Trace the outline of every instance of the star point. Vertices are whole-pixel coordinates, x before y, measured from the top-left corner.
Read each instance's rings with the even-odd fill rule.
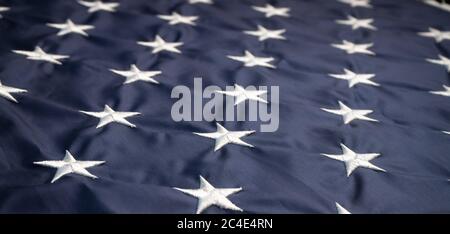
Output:
[[[115,12],[117,7],[121,4],[113,2],[111,2],[105,3],[100,0],[90,1],[79,0],[78,3],[89,8],[88,11],[89,13],[93,13],[99,11]]]
[[[180,15],[180,14],[176,12],[172,12],[172,14],[170,15],[158,15],[158,18],[168,21],[170,25],[182,24],[195,25],[197,24],[193,21],[195,21],[200,17],[196,16],[188,16]]]
[[[230,131],[228,130],[218,123],[215,124],[217,128],[216,132],[208,133],[200,133],[194,132],[194,134],[204,137],[208,138],[215,139],[215,145],[214,152],[219,150],[226,145],[230,143],[244,146],[254,148],[254,146],[245,142],[239,138],[252,134],[256,131]]]
[[[345,40],[343,40],[342,44],[332,44],[330,45],[334,47],[343,50],[348,54],[354,54],[358,53],[372,55],[376,55],[375,53],[369,50],[369,48],[373,46],[373,43],[360,44],[356,44]]]
[[[125,77],[125,80],[123,84],[129,84],[138,81],[150,82],[151,83],[159,84],[160,83],[153,78],[153,77],[162,73],[161,71],[143,71],[138,68],[135,64],[132,64],[129,70],[120,70],[110,69],[110,71],[121,76]]]
[[[445,40],[450,40],[450,31],[441,31],[437,29],[430,27],[428,32],[423,32],[417,33],[421,36],[425,37],[434,38],[435,41],[439,43]]]
[[[337,0],[340,2],[350,5],[352,7],[357,7],[372,8],[371,3],[370,5],[370,0]]]
[[[98,124],[96,127],[97,129],[105,126],[111,123],[115,122],[132,128],[136,128],[136,125],[133,124],[126,120],[126,118],[142,114],[138,112],[121,112],[115,111],[110,107],[106,104],[102,112],[97,112],[79,111],[82,113],[90,116],[95,117],[100,119]]]
[[[24,93],[28,91],[26,90],[17,88],[4,85],[3,85],[1,81],[0,82],[0,96],[4,97],[4,98],[13,102],[18,103],[18,101],[10,94],[13,93]]]
[[[234,96],[235,98],[235,104],[233,105],[237,105],[243,102],[245,102],[245,100],[252,100],[258,102],[268,103],[266,100],[258,96],[268,93],[267,92],[266,90],[247,90],[243,87],[237,84],[235,84],[235,89],[232,91],[215,91],[218,93],[223,94],[229,96]]]
[[[213,1],[211,0],[189,0],[189,3],[192,4],[202,3],[205,4],[213,4]]]
[[[257,11],[265,14],[265,17],[269,18],[273,16],[278,16],[287,17],[291,16],[289,14],[290,9],[285,7],[277,8],[272,5],[268,4],[267,3],[264,7],[258,6],[253,6],[252,8]]]
[[[378,29],[374,26],[372,24],[374,20],[370,18],[364,19],[359,19],[354,17],[350,15],[348,15],[346,20],[336,20],[336,23],[344,25],[347,25],[352,27],[352,30],[356,30],[360,28],[365,28],[371,30],[376,30]]]
[[[342,116],[345,125],[350,123],[354,120],[362,120],[375,122],[379,122],[378,120],[365,116],[373,112],[372,110],[368,110],[352,109],[350,108],[340,101],[338,103],[340,107],[340,109],[333,109],[321,108],[322,110],[333,114],[340,115]]]
[[[330,76],[337,79],[347,80],[349,88],[351,88],[360,83],[363,84],[375,86],[380,86],[379,84],[371,80],[376,75],[374,74],[358,74],[348,69],[344,69],[345,74],[329,74],[329,76]]]
[[[351,175],[353,171],[359,167],[361,167],[379,171],[386,172],[387,171],[369,162],[372,160],[380,156],[380,154],[378,153],[363,153],[365,154],[356,153],[349,148],[345,145],[341,143],[340,145],[343,153],[339,155],[330,154],[326,154],[322,153],[321,155],[332,159],[344,162],[346,168],[347,178]]]
[[[56,34],[59,36],[61,36],[72,33],[84,35],[82,36],[90,36],[84,31],[94,29],[95,27],[91,25],[78,25],[74,24],[72,20],[68,19],[65,23],[61,24],[48,23],[47,26],[58,29],[60,29],[60,31]]]
[[[69,58],[70,56],[65,55],[51,54],[47,53],[44,51],[38,46],[37,45],[33,51],[13,50],[14,53],[27,56],[27,59],[44,61],[59,65],[63,65],[61,64],[63,63],[58,60]]]
[[[338,214],[351,214],[349,211],[339,204],[340,203],[335,202],[336,207]]]
[[[76,160],[72,154],[66,149],[65,157],[61,160],[45,161],[35,162],[33,164],[47,167],[56,168],[57,170],[51,182],[53,183],[62,177],[68,174],[72,173],[87,177],[94,179],[99,178],[85,169],[92,167],[105,163],[105,161],[80,161]]]
[[[181,55],[181,51],[176,47],[183,45],[183,42],[167,42],[158,35],[157,34],[154,41],[147,41],[149,42],[143,41],[138,41],[137,43],[140,45],[153,48],[152,53],[154,54],[158,53],[162,51],[167,51],[175,53],[180,53]]]
[[[438,55],[439,59],[426,59],[428,62],[444,66],[446,67],[448,72],[450,72],[450,59],[442,55]]]
[[[244,33],[249,35],[256,36],[259,38],[259,41],[264,41],[268,39],[275,39],[282,40],[286,40],[286,39],[282,34],[286,32],[286,30],[284,29],[274,30],[270,30],[260,25],[258,25],[257,28],[257,30],[253,31],[244,31]]]
[[[227,197],[233,194],[240,192],[243,188],[216,188],[212,185],[205,179],[200,175],[200,188],[196,189],[185,189],[174,187],[174,189],[196,198],[198,198],[198,203],[197,207],[196,214],[200,214],[206,209],[211,206],[216,206],[223,209],[227,209],[235,211],[239,211],[242,212],[243,210],[230,201]]]
[[[232,55],[227,56],[228,58],[244,63],[244,66],[249,67],[260,66],[274,69],[277,68],[273,65],[269,63],[275,59],[272,57],[258,57],[253,55],[253,54],[246,50],[243,56],[230,56]]]
[[[431,91],[429,92],[436,95],[447,96],[445,97],[450,97],[450,86],[443,85],[444,90],[442,91]]]

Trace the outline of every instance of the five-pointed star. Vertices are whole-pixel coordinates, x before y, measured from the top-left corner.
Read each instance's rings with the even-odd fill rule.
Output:
[[[257,26],[258,30],[254,31],[244,31],[245,34],[247,34],[259,37],[259,41],[263,41],[269,39],[278,39],[285,40],[286,38],[282,35],[280,35],[287,31],[285,29],[275,30],[270,30],[260,25]]]
[[[360,74],[354,73],[354,72],[347,69],[344,69],[345,74],[329,74],[329,76],[339,79],[347,80],[348,82],[349,88],[351,88],[355,85],[359,83],[376,86],[381,86],[377,83],[372,81],[371,78],[375,77],[375,74]]]
[[[344,121],[344,124],[348,124],[354,120],[357,119],[368,121],[378,122],[378,120],[365,116],[373,112],[372,110],[361,110],[357,109],[353,110],[341,102],[339,100],[338,104],[339,102],[340,109],[332,109],[320,108],[323,110],[327,112],[342,116]]]
[[[223,127],[223,126],[218,123],[216,123],[217,128],[217,132],[207,133],[198,133],[194,132],[194,134],[204,137],[211,138],[216,140],[215,145],[214,151],[216,151],[220,149],[224,146],[230,143],[236,144],[253,148],[254,146],[243,141],[239,138],[252,134],[256,131],[229,131]]]
[[[100,0],[91,1],[87,1],[79,0],[78,2],[82,5],[87,7],[89,8],[88,12],[91,13],[98,11],[103,11],[114,12],[119,5],[119,3],[105,3]]]
[[[189,0],[189,3],[192,4],[200,3],[209,4],[213,4],[213,1],[211,0]]]
[[[267,91],[263,90],[247,90],[241,86],[235,83],[235,87],[234,91],[215,91],[218,93],[230,96],[232,96],[236,97],[235,101],[235,105],[237,105],[242,102],[246,100],[250,100],[259,101],[264,103],[268,103],[267,101],[260,97],[259,96],[267,93]]]
[[[200,17],[196,16],[185,16],[181,15],[176,12],[174,12],[170,15],[158,15],[159,18],[169,21],[170,26],[171,25],[182,24],[196,25],[194,21],[198,19]]]
[[[372,24],[374,20],[369,18],[367,19],[359,19],[352,16],[348,15],[346,20],[337,20],[335,21],[339,24],[347,25],[351,26],[353,30],[359,29],[360,28],[364,28],[372,30],[377,30],[377,28],[372,25],[370,24]]]
[[[38,46],[37,45],[33,51],[13,50],[13,52],[19,54],[28,56],[27,57],[27,59],[34,60],[38,60],[45,61],[59,65],[63,65],[62,64],[59,60],[67,58],[69,58],[69,56],[65,55],[49,54],[44,51]]]
[[[445,97],[450,97],[450,86],[443,85],[444,90],[442,91],[430,91],[430,93],[438,95],[447,96]]]
[[[100,119],[100,120],[96,128],[100,128],[110,123],[115,122],[134,128],[137,126],[133,124],[126,120],[126,118],[138,115],[141,113],[137,112],[121,112],[115,111],[107,105],[105,105],[104,111],[100,112],[93,112],[81,111],[80,109],[80,112]]]
[[[149,82],[159,84],[159,82],[154,79],[153,78],[153,77],[162,73],[161,71],[142,71],[134,64],[132,64],[129,70],[120,70],[110,69],[110,72],[111,71],[126,78],[126,79],[123,84],[127,84],[135,82],[141,80],[147,82]]]
[[[435,39],[436,42],[441,42],[444,40],[450,40],[450,31],[441,31],[437,29],[430,27],[428,32],[420,32],[419,35],[426,37],[430,37]]]
[[[343,3],[349,4],[352,7],[360,7],[371,8],[372,6],[370,4],[370,0],[337,0]]]
[[[337,202],[335,203],[338,214],[351,214],[348,210],[343,207],[338,203]]]
[[[342,44],[330,44],[334,47],[339,49],[344,50],[349,54],[361,53],[364,54],[374,55],[376,54],[368,49],[369,48],[373,46],[373,43],[361,44],[355,44],[344,39]]]
[[[444,66],[446,66],[446,67],[449,73],[450,71],[450,59],[446,57],[442,56],[444,55],[439,55],[439,59],[426,59],[427,61],[432,63],[437,64]]]
[[[236,211],[243,211],[243,210],[230,201],[227,197],[242,190],[242,188],[216,188],[210,184],[207,180],[200,176],[200,189],[189,189],[173,188],[184,193],[192,196],[198,198],[198,204],[197,208],[196,213],[199,214],[210,206],[214,205],[223,209],[228,209]]]
[[[244,63],[244,66],[248,67],[261,66],[275,69],[276,67],[273,65],[268,62],[270,62],[274,60],[274,58],[272,57],[257,57],[252,54],[248,51],[246,49],[244,56],[230,56],[232,55],[226,56],[229,58],[234,60],[239,61]]]
[[[1,96],[11,101],[18,103],[18,101],[10,94],[13,93],[22,93],[27,92],[27,90],[16,88],[4,85],[3,85],[0,80],[0,96]]]
[[[154,54],[164,50],[176,53],[181,53],[181,51],[175,47],[177,47],[183,45],[183,42],[167,42],[158,35],[157,35],[154,41],[149,41],[147,42],[143,41],[139,41],[137,42],[138,44],[143,46],[152,47],[153,49],[152,53]]]
[[[53,168],[57,168],[56,173],[51,182],[53,183],[60,178],[67,174],[74,173],[83,176],[89,177],[94,179],[99,178],[86,170],[86,169],[92,167],[105,163],[105,161],[77,161],[70,152],[66,150],[65,156],[63,160],[47,161],[34,162],[34,164]]]
[[[349,177],[355,169],[359,167],[363,167],[371,169],[385,172],[385,170],[370,163],[371,160],[381,155],[378,153],[368,153],[362,154],[356,153],[343,144],[340,144],[341,148],[343,152],[341,155],[337,155],[327,154],[322,153],[321,155],[325,156],[329,158],[344,162],[346,167],[347,175]]]
[[[62,36],[71,33],[75,33],[80,34],[84,36],[88,36],[88,35],[85,31],[85,30],[89,30],[94,28],[94,26],[90,25],[77,25],[73,23],[69,18],[64,24],[58,24],[48,23],[47,26],[55,28],[60,29],[60,30],[57,35],[60,36]]]
[[[267,4],[263,7],[257,6],[253,6],[252,8],[257,11],[264,13],[267,18],[269,18],[273,16],[279,16],[288,17],[290,16],[288,12],[291,10],[288,8],[277,8],[269,4]]]

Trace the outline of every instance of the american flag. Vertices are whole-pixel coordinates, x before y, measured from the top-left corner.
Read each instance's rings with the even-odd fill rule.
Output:
[[[0,213],[201,213],[205,214],[270,213],[450,213],[450,5],[443,1],[423,0],[72,0],[0,0]],[[230,97],[245,108],[252,103],[278,107],[276,131],[260,131],[261,121],[238,120],[174,119],[172,111],[178,99],[172,95],[175,87],[186,87],[192,92],[199,77],[203,86],[234,87],[232,91],[215,91],[215,96]],[[248,91],[247,86],[268,87],[266,91]],[[276,102],[271,87],[279,88],[279,96]]]

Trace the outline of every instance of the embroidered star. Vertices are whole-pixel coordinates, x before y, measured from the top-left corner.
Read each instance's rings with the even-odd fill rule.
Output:
[[[199,214],[203,211],[209,207],[214,205],[223,209],[228,209],[236,211],[243,211],[243,210],[230,201],[227,197],[242,190],[242,188],[216,188],[210,184],[207,180],[200,176],[200,189],[189,189],[173,188],[191,196],[198,198],[198,203],[196,213]]]
[[[371,160],[381,155],[378,153],[368,153],[362,154],[356,153],[343,144],[340,144],[343,154],[339,155],[325,154],[320,154],[322,155],[335,160],[341,161],[345,163],[348,178],[351,175],[353,171],[359,167],[362,167],[380,171],[386,172],[385,170],[370,163]]]
[[[290,16],[288,12],[291,10],[288,8],[277,8],[269,4],[266,4],[264,7],[254,6],[252,8],[257,11],[264,13],[265,13],[265,17],[269,18],[273,16],[279,16],[288,17]]]
[[[258,30],[254,31],[244,31],[245,34],[251,35],[259,37],[259,41],[263,41],[269,39],[279,39],[283,40],[287,39],[285,37],[280,34],[282,34],[287,31],[285,29],[275,30],[270,30],[260,25],[258,25]]]
[[[378,120],[365,116],[373,112],[372,110],[356,110],[358,109],[353,110],[341,102],[339,100],[338,104],[339,102],[340,109],[332,109],[320,108],[324,111],[338,115],[341,115],[343,118],[344,124],[348,124],[354,120],[358,119],[368,121],[379,122]]]
[[[115,122],[134,128],[137,126],[133,124],[126,120],[126,118],[142,114],[138,112],[121,112],[115,111],[107,105],[105,105],[104,111],[100,112],[93,112],[81,111],[80,109],[80,112],[90,116],[91,116],[101,119],[96,127],[96,128],[100,128],[110,123]]]
[[[274,58],[272,57],[257,57],[252,54],[248,51],[246,49],[244,56],[230,56],[232,55],[226,56],[229,58],[234,60],[239,61],[244,63],[244,66],[248,67],[261,66],[275,69],[276,67],[273,65],[268,62],[270,62],[274,60]]]
[[[171,25],[182,24],[196,25],[194,21],[198,19],[200,17],[196,16],[184,16],[179,14],[175,12],[174,12],[170,15],[158,15],[159,18],[169,21],[170,26]]]
[[[438,95],[447,96],[445,97],[450,97],[450,86],[443,85],[444,90],[442,91],[430,91],[430,93]]]
[[[360,7],[371,8],[372,6],[370,4],[370,0],[337,0],[343,3],[348,4],[352,7]]]
[[[351,42],[345,40],[344,39],[342,44],[330,44],[334,47],[346,51],[346,53],[351,54],[360,53],[365,54],[374,55],[376,54],[368,49],[369,48],[373,46],[373,43],[363,44],[355,44]]]
[[[11,101],[18,103],[18,101],[10,94],[13,93],[23,93],[27,92],[27,90],[16,88],[4,85],[3,85],[0,80],[0,96],[1,96]]]
[[[47,26],[59,29],[61,30],[57,33],[58,36],[62,36],[67,34],[72,33],[80,34],[84,36],[88,36],[88,35],[85,31],[85,30],[89,30],[94,28],[94,26],[90,25],[77,25],[73,23],[69,18],[64,24],[58,24],[48,23]]]
[[[126,78],[126,79],[123,84],[127,84],[132,83],[138,81],[142,81],[154,83],[159,84],[159,82],[154,79],[153,78],[153,77],[162,73],[161,71],[142,71],[134,64],[132,64],[129,70],[120,70],[110,69],[112,72],[122,76]]]
[[[439,55],[439,59],[426,59],[428,62],[441,65],[444,66],[446,66],[448,72],[450,72],[450,59],[445,57],[441,55]]]
[[[143,46],[152,47],[153,49],[152,53],[154,54],[164,50],[176,53],[181,53],[181,51],[179,49],[175,48],[184,44],[181,42],[167,42],[164,40],[158,35],[157,35],[154,41],[145,42],[143,41],[139,41],[137,42],[138,44]]]
[[[328,75],[337,79],[347,80],[349,85],[349,88],[351,88],[355,85],[359,83],[375,86],[380,86],[379,84],[372,81],[371,78],[375,77],[375,74],[360,74],[354,73],[354,72],[347,69],[344,69],[345,74],[330,74]]]
[[[119,6],[119,3],[105,3],[99,0],[91,1],[87,1],[79,0],[78,3],[89,8],[88,11],[90,13],[96,12],[98,11],[102,11],[115,12],[117,7]]]
[[[90,173],[85,169],[92,167],[105,163],[105,161],[77,161],[74,157],[70,152],[66,150],[65,156],[63,160],[57,161],[46,161],[34,162],[34,164],[53,168],[57,168],[56,174],[54,176],[51,182],[52,183],[59,179],[65,175],[73,173],[95,179],[98,177]]]
[[[59,65],[63,65],[62,64],[59,60],[69,58],[69,56],[65,55],[49,54],[44,51],[38,46],[36,47],[35,47],[34,51],[12,50],[14,51],[12,52],[19,54],[27,56],[27,59],[44,61],[52,63]]]
[[[213,4],[213,1],[211,0],[189,0],[189,3],[192,4],[200,3],[209,4]]]
[[[267,101],[260,97],[259,96],[267,93],[267,91],[263,90],[247,90],[241,86],[235,83],[235,87],[234,91],[215,91],[218,93],[230,96],[232,96],[236,97],[234,106],[235,105],[239,105],[238,104],[245,101],[246,100],[250,100],[259,101],[264,103],[268,103]]]
[[[420,32],[419,35],[426,37],[430,37],[435,39],[436,42],[441,42],[445,40],[450,40],[450,31],[441,31],[437,29],[430,27],[428,32]]]
[[[350,212],[343,207],[338,203],[337,202],[335,203],[337,210],[338,214],[351,214]]]
[[[230,143],[244,146],[251,147],[253,148],[254,146],[247,143],[241,140],[240,138],[251,134],[255,132],[256,131],[229,131],[223,127],[223,126],[218,123],[216,123],[217,128],[217,132],[207,133],[198,133],[194,132],[194,134],[204,137],[215,139],[215,146],[214,151],[216,151],[220,149],[226,145]]]
[[[360,28],[364,28],[372,30],[377,30],[377,28],[372,25],[370,24],[372,24],[374,20],[369,18],[367,19],[359,19],[352,16],[348,15],[346,20],[337,20],[335,21],[339,24],[347,25],[351,26],[353,30],[359,29]]]

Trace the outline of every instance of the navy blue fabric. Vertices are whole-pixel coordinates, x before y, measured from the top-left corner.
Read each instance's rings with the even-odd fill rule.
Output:
[[[450,99],[428,93],[449,84],[449,74],[444,67],[426,62],[425,58],[437,58],[438,53],[450,58],[450,40],[437,44],[434,40],[416,35],[432,27],[450,31],[450,13],[412,0],[372,0],[373,8],[354,8],[333,0],[215,0],[215,4],[188,4],[187,0],[121,0],[117,12],[97,12],[89,15],[87,8],[71,0],[1,0],[0,5],[12,7],[0,20],[0,80],[6,85],[26,89],[29,93],[15,94],[19,104],[0,98],[0,213],[194,213],[198,200],[171,188],[198,188],[200,174],[217,187],[243,187],[243,191],[232,195],[228,198],[247,213],[336,213],[335,201],[354,213],[450,213],[450,135],[442,134],[444,130],[450,131]],[[193,86],[193,77],[203,77],[204,85],[280,86],[280,129],[273,133],[256,133],[244,138],[255,149],[230,144],[213,153],[214,140],[195,136],[192,132],[215,132],[215,122],[174,122],[169,112],[175,100],[170,98],[172,87],[179,85]],[[34,161],[61,160],[67,148],[79,160],[105,160],[106,164],[90,168],[90,172],[98,176],[96,180],[76,175],[68,175],[51,184],[55,169],[33,165]],[[340,154],[340,142],[361,153],[382,153],[371,162],[384,169],[386,173],[360,168],[347,178],[343,162],[323,157],[320,153]],[[101,111],[106,103],[118,111],[137,111],[143,114],[129,119],[137,128],[116,124],[96,129],[97,119],[81,114],[78,110]],[[109,69],[127,70],[133,63],[146,70],[162,70],[158,85],[141,82],[123,86],[123,78],[111,73]],[[336,107],[339,99],[352,108],[375,110],[370,116],[381,122],[355,121],[345,126],[340,116],[330,114],[319,109]],[[326,74],[342,72],[343,67],[361,73],[375,73],[380,87],[358,85],[350,90],[346,81],[331,78]],[[72,56],[60,66],[27,59],[11,50],[32,50],[39,45],[47,52]],[[168,41],[183,41],[182,54],[167,53],[151,54],[151,49],[138,45],[137,41],[153,40],[157,33]],[[245,49],[259,56],[274,57],[277,70],[260,67],[247,68],[225,56],[242,54]],[[95,25],[87,37],[74,34],[58,37],[56,31],[45,23],[63,23],[68,17],[77,23]],[[376,56],[350,55],[329,45],[345,39],[357,43],[373,43]],[[269,40],[260,43],[256,37],[243,34],[243,30],[254,30],[259,23],[270,29],[286,28],[286,40]],[[346,18],[347,14],[360,18],[374,18],[377,31],[355,30],[333,21]],[[171,25],[155,16],[173,12],[200,16],[195,27],[187,25]],[[280,7],[290,7],[291,17],[266,17],[250,7],[267,3]],[[229,130],[259,129],[259,122],[224,122]],[[204,213],[229,213],[233,212],[210,206]]]

